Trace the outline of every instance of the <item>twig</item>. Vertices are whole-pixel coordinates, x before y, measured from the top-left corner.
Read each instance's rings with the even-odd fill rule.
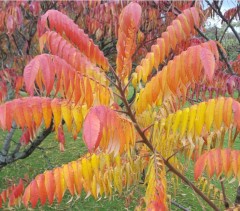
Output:
[[[122,96],[118,94],[115,92],[113,92],[113,94],[120,98],[122,100],[123,100]]]
[[[54,167],[51,162],[48,156],[47,155],[45,150],[43,150],[45,149],[41,147],[37,147],[37,149],[41,150],[43,154],[44,159],[45,158],[47,165],[48,163],[49,169],[52,169]]]
[[[183,207],[183,206],[175,201],[171,200],[171,204],[172,204],[177,207],[181,209],[182,210],[187,211],[191,211],[191,209]]]
[[[219,40],[220,44],[222,42],[222,38],[223,39],[226,32],[229,27],[229,24],[231,24],[231,23],[236,15],[238,14],[238,10],[237,10],[234,15],[233,15],[229,21],[229,23],[228,22],[227,26],[224,31],[220,39]]]
[[[122,110],[113,110],[113,111],[125,114],[127,114],[127,112]]]
[[[124,93],[131,82],[132,81],[132,77],[131,77],[128,82],[123,89]]]
[[[215,5],[215,7],[211,4],[210,3],[208,0],[206,0],[206,2],[214,11],[217,15],[219,15],[224,22],[229,25],[229,26],[233,32],[239,43],[240,43],[240,38],[237,32],[233,26],[231,24],[224,16],[221,11],[217,3],[215,2],[217,1],[213,1]]]
[[[175,152],[166,159],[168,161],[179,152],[186,147],[190,145],[190,143],[182,147]]]
[[[235,202],[235,205],[240,205],[240,186],[239,184],[237,191]]]
[[[225,189],[224,184],[222,177],[220,177],[220,182],[222,190],[223,198],[224,205],[227,210],[229,208],[229,204],[227,200]]]
[[[153,126],[155,125],[153,124],[150,125],[144,129],[143,128],[143,133],[144,133]]]

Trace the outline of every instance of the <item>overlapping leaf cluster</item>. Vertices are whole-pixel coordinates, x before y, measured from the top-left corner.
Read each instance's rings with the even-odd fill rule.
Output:
[[[153,210],[168,210],[166,165],[171,172],[174,167],[180,176],[182,169],[175,155],[180,151],[190,158],[197,159],[195,170],[195,179],[198,179],[206,168],[210,179],[215,172],[217,177],[233,175],[239,179],[240,151],[228,149],[221,149],[222,143],[216,143],[214,137],[223,137],[227,131],[230,135],[229,146],[232,146],[240,129],[240,103],[232,98],[226,98],[220,97],[179,110],[180,104],[184,104],[191,93],[193,97],[197,88],[209,87],[217,88],[227,81],[234,91],[235,83],[239,83],[236,75],[234,80],[224,73],[215,72],[219,58],[217,47],[215,41],[201,42],[184,50],[178,55],[174,54],[180,45],[196,34],[195,28],[200,26],[200,9],[196,7],[189,7],[189,3],[179,5],[187,8],[177,16],[157,40],[149,52],[132,74],[133,55],[137,52],[137,38],[142,41],[141,23],[142,11],[140,4],[131,1],[124,9],[114,10],[117,3],[110,3],[111,7],[110,11],[114,17],[120,10],[116,62],[116,72],[98,46],[69,18],[57,10],[48,10],[39,20],[38,25],[40,52],[47,51],[51,54],[42,54],[31,60],[24,70],[24,81],[26,90],[31,97],[19,98],[0,105],[0,128],[10,131],[14,121],[23,131],[21,144],[29,144],[43,127],[55,130],[60,143],[63,145],[65,141],[63,123],[75,139],[83,127],[83,139],[90,153],[77,160],[45,172],[37,176],[24,188],[21,181],[18,185],[3,191],[0,196],[0,208],[3,202],[7,202],[6,197],[10,198],[9,205],[17,205],[22,201],[27,208],[31,204],[34,209],[40,200],[42,206],[47,202],[51,205],[55,199],[60,204],[66,191],[79,197],[83,190],[87,196],[91,195],[96,199],[103,196],[112,197],[114,190],[121,194],[123,189],[139,182],[142,170],[147,170],[145,182],[146,188],[144,209]],[[137,93],[132,108],[125,97],[129,84],[133,85]],[[86,8],[92,7],[97,11],[107,11],[107,5],[101,6],[100,2],[88,2]],[[124,108],[112,105],[113,99],[113,93],[122,100]],[[157,18],[155,10],[143,15]],[[113,80],[107,76],[110,69],[113,76]],[[117,92],[110,87],[110,81],[116,88]],[[92,31],[96,31],[97,22],[92,27]],[[150,28],[154,28],[157,24],[153,22]],[[166,63],[160,70],[158,65]],[[164,1],[158,5],[166,6]],[[117,23],[113,20],[115,31]],[[232,131],[236,132],[232,138]],[[37,97],[32,95],[41,95]]]

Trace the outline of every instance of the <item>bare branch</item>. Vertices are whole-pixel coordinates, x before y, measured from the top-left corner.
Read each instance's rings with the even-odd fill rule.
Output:
[[[1,156],[6,156],[8,154],[10,147],[11,141],[16,129],[16,125],[15,121],[12,125],[12,127],[6,137],[4,141],[4,143],[0,154],[0,158],[1,160]]]
[[[30,146],[25,149],[24,151],[20,152],[19,152],[18,148],[15,149],[16,153],[14,153],[10,155],[3,156],[2,154],[0,157],[0,169],[7,165],[8,164],[12,163],[20,159],[23,159],[31,155],[34,151],[45,139],[52,131],[53,127],[53,122],[52,122],[49,128],[42,131],[40,135],[38,135],[35,139],[30,145]]]
[[[208,0],[206,0],[206,2],[214,11],[217,15],[219,15],[224,22],[229,25],[229,26],[233,32],[239,43],[240,45],[240,39],[239,35],[235,29],[231,24],[230,21],[227,20],[222,13],[216,1],[214,1],[214,6],[211,4],[210,3]],[[239,8],[238,9],[239,11]]]
[[[229,24],[232,24],[231,23],[235,17],[238,13],[238,9],[234,14],[229,21],[229,23],[228,22],[227,26],[224,31],[220,39],[219,40],[220,44],[221,43],[228,28],[229,28]]]

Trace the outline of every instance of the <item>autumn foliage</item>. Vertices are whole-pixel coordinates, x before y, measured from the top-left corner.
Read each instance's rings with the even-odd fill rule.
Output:
[[[169,1],[139,2],[112,2],[91,1],[87,2],[75,2],[80,16],[74,20],[66,15],[71,8],[67,2],[61,2],[58,10],[51,8],[43,12],[40,2],[20,5],[35,17],[36,31],[25,52],[29,52],[31,42],[36,42],[39,55],[25,55],[23,72],[19,71],[22,64],[12,62],[13,69],[6,68],[0,72],[0,128],[10,132],[13,124],[22,130],[20,145],[25,147],[32,146],[41,135],[54,132],[60,145],[60,150],[64,152],[64,143],[72,140],[65,140],[64,131],[69,130],[74,140],[80,135],[89,152],[76,160],[38,175],[27,183],[20,179],[19,184],[11,186],[0,194],[0,208],[6,206],[18,206],[22,204],[27,207],[61,202],[66,191],[73,196],[80,197],[83,191],[97,200],[103,196],[111,198],[114,192],[121,193],[133,185],[144,183],[143,203],[137,205],[136,210],[168,210],[171,202],[168,192],[168,179],[174,181],[178,177],[191,187],[211,208],[218,210],[217,206],[198,188],[185,177],[183,158],[194,163],[194,176],[197,183],[205,173],[210,180],[215,174],[218,179],[223,177],[240,179],[240,151],[233,148],[240,129],[240,103],[236,96],[240,89],[239,68],[239,58],[231,64],[235,74],[229,74],[225,68],[218,49],[223,50],[221,44],[213,40],[205,41],[199,37],[198,29],[202,29],[205,19],[201,4],[197,2],[192,5],[188,2],[172,2],[169,12],[163,12],[160,8],[167,8]],[[7,30],[7,34],[13,34],[25,20],[18,21],[16,17],[22,17],[19,4],[10,4],[8,12],[1,11],[0,18],[5,24],[0,26],[0,30]],[[100,48],[105,42],[114,44],[114,38],[116,42],[111,56]],[[14,93],[14,99],[8,99],[9,83]],[[135,90],[131,101],[127,98],[131,86]],[[228,20],[232,17],[233,10],[224,14]],[[228,141],[228,148],[224,148],[224,136]],[[101,24],[106,20],[106,28]],[[165,15],[162,20],[160,14]],[[144,181],[142,175],[146,173]]]

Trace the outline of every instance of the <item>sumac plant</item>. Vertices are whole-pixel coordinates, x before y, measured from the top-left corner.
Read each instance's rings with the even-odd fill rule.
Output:
[[[45,12],[39,3],[34,3],[31,8],[33,14],[39,14],[40,9],[46,13],[37,17],[37,35],[41,54],[30,59],[24,69],[22,76],[11,77],[13,71],[5,69],[1,75],[2,90],[0,110],[0,128],[9,131],[8,139],[15,127],[22,129],[22,134],[19,144],[13,153],[8,154],[9,146],[5,145],[0,157],[2,167],[16,160],[26,158],[51,132],[55,133],[60,145],[60,150],[64,150],[65,139],[63,131],[68,130],[74,139],[81,136],[89,152],[76,160],[38,175],[27,184],[21,178],[19,183],[3,190],[0,196],[0,207],[22,205],[34,208],[45,204],[60,203],[66,191],[73,196],[80,197],[83,192],[97,200],[102,197],[111,197],[115,192],[120,194],[133,186],[140,186],[144,189],[142,199],[136,210],[168,210],[171,203],[168,186],[168,180],[174,182],[176,187],[179,180],[191,188],[193,192],[211,208],[218,211],[222,207],[213,200],[218,199],[227,209],[231,205],[226,199],[226,194],[211,184],[211,179],[216,177],[223,186],[224,177],[240,180],[240,151],[234,148],[240,128],[240,104],[236,96],[239,90],[239,76],[232,72],[231,66],[226,59],[226,53],[220,43],[200,37],[199,33],[204,35],[200,30],[207,16],[198,3],[190,2],[172,4],[167,1],[139,2],[111,2],[102,4],[98,2],[85,2],[86,5],[94,7],[92,15],[86,16],[86,10],[80,10],[79,15],[87,20],[84,32],[77,23],[77,19],[73,20],[55,8],[57,3]],[[88,35],[86,31],[97,41],[105,39],[114,44],[113,36],[116,40],[115,51],[107,57]],[[12,84],[12,90],[26,92],[28,96],[15,95],[14,99],[6,99],[8,79]],[[193,162],[195,181],[191,181],[185,174],[186,165]],[[154,30],[162,31],[153,41],[146,36]],[[14,21],[6,19],[11,34],[17,26]],[[159,13],[160,7],[168,9],[166,18]],[[131,87],[134,93],[130,100],[127,96]],[[101,26],[104,22],[108,23],[109,31]],[[219,4],[209,4],[215,9]],[[19,5],[19,15],[24,7]],[[108,19],[104,20],[105,11]],[[103,22],[96,22],[102,18]]]

